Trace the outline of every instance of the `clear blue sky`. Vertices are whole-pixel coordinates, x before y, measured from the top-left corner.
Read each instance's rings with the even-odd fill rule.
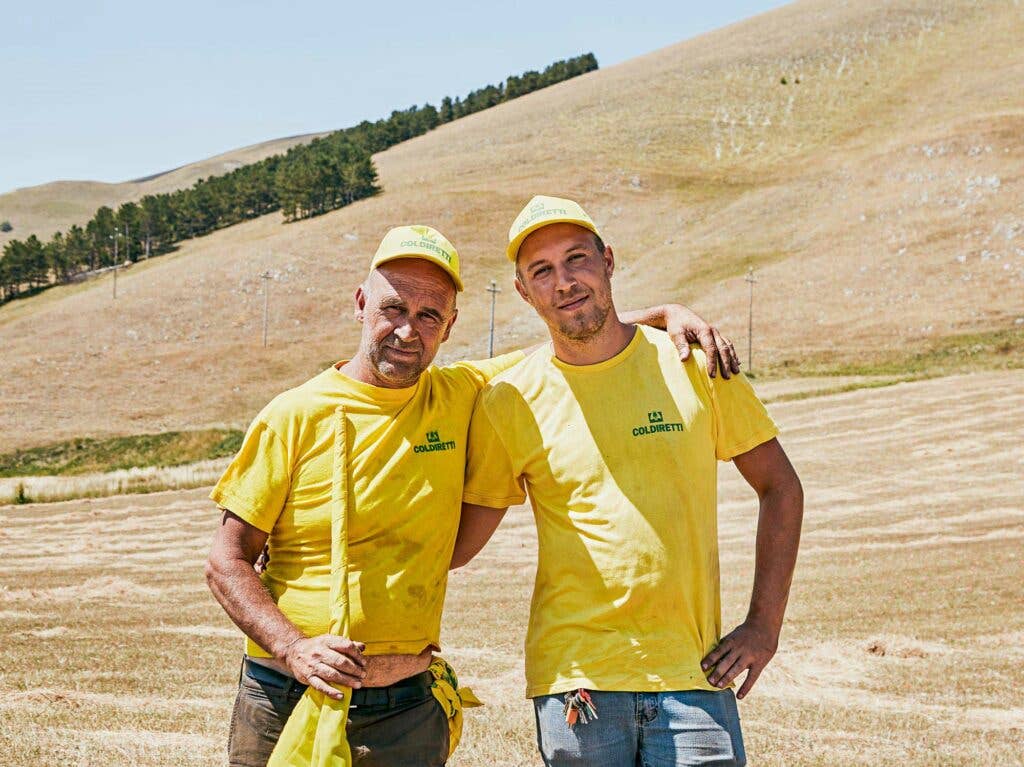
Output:
[[[59,179],[125,180],[158,172],[238,147],[288,135],[340,128],[387,115],[392,110],[460,94],[527,69],[540,69],[552,61],[593,50],[602,68],[784,4],[779,0],[718,0],[714,2],[635,2],[606,0],[486,4],[453,0],[441,3],[377,2],[192,2],[39,2],[0,4],[0,192]]]

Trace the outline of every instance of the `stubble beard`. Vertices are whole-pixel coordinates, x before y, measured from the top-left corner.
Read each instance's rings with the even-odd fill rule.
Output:
[[[397,362],[387,357],[384,344],[386,340],[372,345],[368,353],[368,357],[376,373],[382,380],[399,387],[403,388],[414,385],[426,367],[422,363],[423,351],[419,349],[419,355],[415,361],[403,362]]]
[[[558,333],[566,339],[578,343],[586,342],[599,335],[605,325],[611,310],[611,304],[597,305],[587,309],[583,309],[566,319],[561,320],[557,326]]]

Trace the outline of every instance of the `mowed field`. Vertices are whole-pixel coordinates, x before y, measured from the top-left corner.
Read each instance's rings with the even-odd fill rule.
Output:
[[[787,448],[804,481],[807,503],[804,539],[782,647],[750,698],[741,705],[751,765],[1024,765],[1024,612],[1019,608],[1024,571],[1024,371],[957,376],[771,405]],[[0,509],[0,765],[221,765],[240,655],[240,637],[206,591],[201,568],[217,514],[201,490]],[[451,578],[444,631],[446,654],[488,706],[468,712],[464,744],[451,764],[457,767],[540,764],[533,745],[532,707],[523,699],[522,647],[537,544],[528,507],[515,508],[478,560]],[[725,624],[741,621],[751,582],[756,501],[733,468],[725,465],[720,474],[720,520]]]

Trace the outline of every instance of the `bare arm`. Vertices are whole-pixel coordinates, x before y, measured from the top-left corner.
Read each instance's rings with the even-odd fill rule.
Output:
[[[711,325],[686,306],[679,304],[662,304],[643,309],[626,311],[619,314],[620,321],[626,324],[645,325],[668,331],[677,347],[681,361],[690,357],[690,343],[699,343],[706,356],[709,376],[714,377],[720,368],[724,379],[740,371],[740,360],[731,341],[723,336],[717,328]],[[524,353],[531,354],[545,344],[539,343],[525,349]]]
[[[776,651],[797,556],[803,512],[803,491],[798,477],[777,439],[773,439],[734,459],[737,468],[759,496],[760,506],[756,540],[756,556],[754,582],[750,605],[745,622],[724,637],[718,645],[701,663],[705,671],[714,668],[707,677],[712,684],[725,688],[744,670],[749,671],[737,694],[738,698],[744,698]]]
[[[715,378],[717,370],[721,370],[723,378],[728,379],[731,374],[740,373],[740,361],[731,342],[722,335],[717,328],[712,326],[686,306],[679,304],[662,304],[639,310],[623,312],[618,316],[621,322],[628,324],[641,324],[665,330],[670,334],[679,351],[680,359],[684,360],[688,358],[690,353],[690,343],[699,343],[707,358],[708,374]]]
[[[343,697],[331,684],[341,684],[358,689],[365,674],[364,646],[343,637],[328,635],[307,638],[280,610],[263,585],[253,566],[263,549],[268,535],[225,509],[205,567],[206,579],[212,593],[235,624],[256,643],[286,665],[298,680],[336,699]]]
[[[450,569],[456,569],[468,563],[484,546],[492,536],[507,511],[507,507],[498,509],[463,502],[461,513],[459,529],[451,562]]]

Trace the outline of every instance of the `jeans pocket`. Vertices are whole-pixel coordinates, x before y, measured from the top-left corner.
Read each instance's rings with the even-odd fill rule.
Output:
[[[262,737],[271,737],[276,740],[302,693],[267,686],[246,677],[243,682],[239,695],[239,720]]]

